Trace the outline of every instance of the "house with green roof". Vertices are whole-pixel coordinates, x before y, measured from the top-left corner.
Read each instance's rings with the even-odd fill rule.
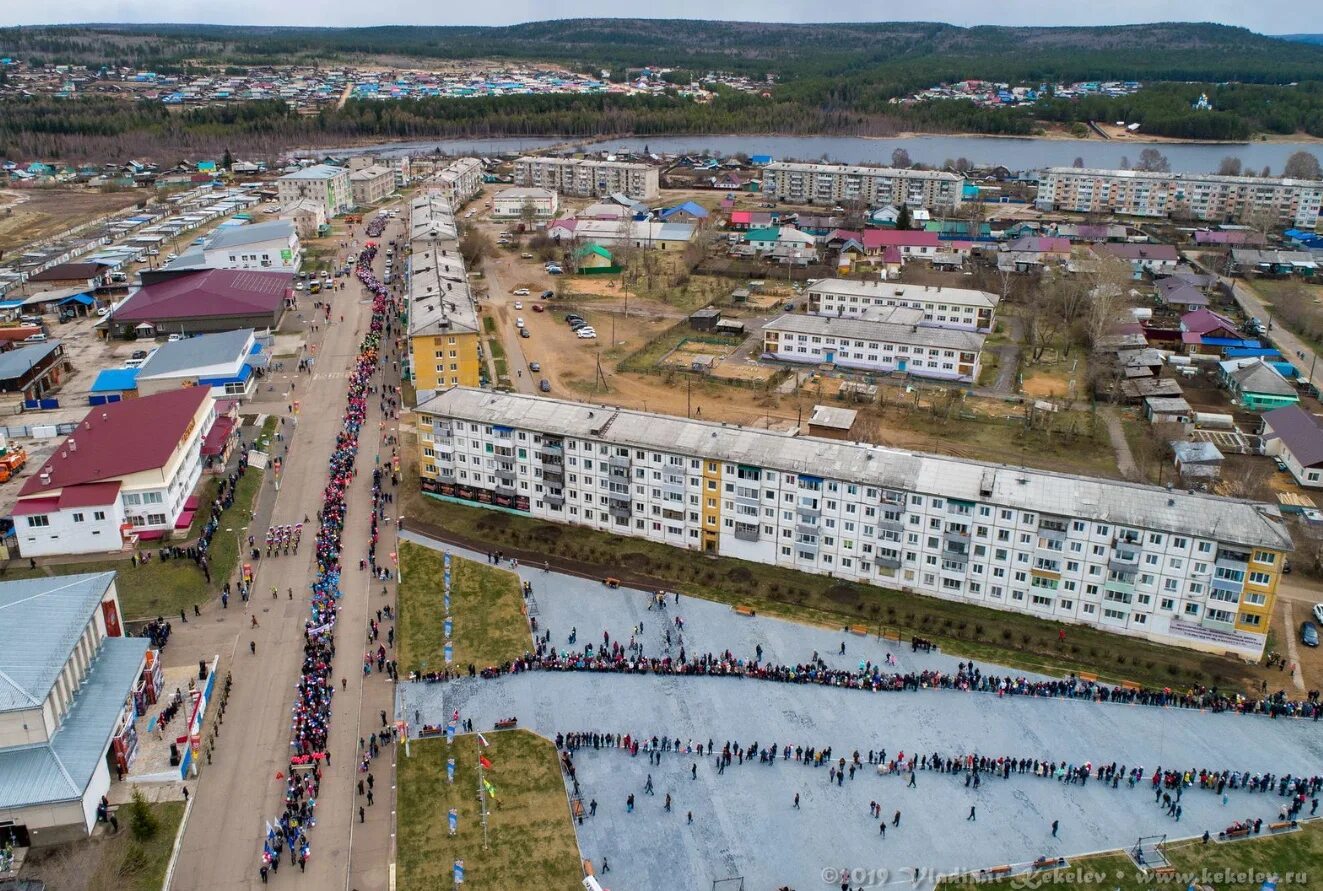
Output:
[[[614,274],[620,272],[621,268],[617,265],[611,252],[603,246],[595,242],[589,242],[576,248],[574,254],[574,266],[577,273],[586,275],[601,274]]]

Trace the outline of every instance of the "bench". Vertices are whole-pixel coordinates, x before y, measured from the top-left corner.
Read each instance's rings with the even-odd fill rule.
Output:
[[[850,634],[851,633],[862,636],[867,636],[869,632],[867,626],[857,625],[853,625],[849,627]]]
[[[621,583],[619,579],[614,577],[608,577],[603,579],[603,584],[612,589],[619,588]]]
[[[1094,673],[1080,671],[1075,673],[1079,679],[1087,682],[1096,683],[1098,680],[1098,675]]]
[[[1282,821],[1270,823],[1268,827],[1271,832],[1278,832],[1290,830],[1297,828],[1297,824],[1296,821]]]
[[[584,859],[582,862],[583,871],[586,877],[591,877],[595,876],[595,871],[591,860]]]
[[[511,718],[512,719],[497,720],[494,725],[496,730],[507,730],[517,727],[517,719]]]
[[[998,878],[1010,875],[1014,868],[1008,864],[990,868],[985,871],[987,875],[993,878]]]
[[[1138,691],[1142,690],[1142,686],[1136,682],[1124,680],[1119,684],[1123,689],[1131,691]]]
[[[894,630],[888,629],[883,631],[881,637],[884,639],[900,642],[901,640],[901,635],[899,630]]]
[[[572,815],[576,818],[582,818],[584,815],[584,809],[582,801],[579,799],[574,799],[572,802]]]
[[[732,610],[740,615],[745,616],[752,617],[756,615],[755,611],[753,608],[746,605],[735,605]]]
[[[1176,871],[1175,867],[1168,865],[1152,868],[1151,873],[1154,877],[1170,877],[1175,875]]]
[[[1220,831],[1218,837],[1222,840],[1233,840],[1248,837],[1251,833],[1251,827],[1242,827],[1238,829]]]

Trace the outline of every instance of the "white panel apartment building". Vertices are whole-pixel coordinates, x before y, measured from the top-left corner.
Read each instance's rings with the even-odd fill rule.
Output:
[[[1110,480],[1092,479],[599,406],[453,387],[420,406],[422,489],[437,497],[723,555],[1104,629],[1190,648],[1257,656],[1263,649],[1281,566],[1292,543],[1274,506]]]
[[[980,370],[980,355],[986,337],[975,331],[921,324],[922,309],[898,308],[869,308],[867,316],[838,318],[827,316],[787,313],[765,324],[762,330],[764,356],[781,361],[820,364],[878,372],[900,372],[922,377],[967,382],[977,381]]]
[[[328,220],[351,209],[353,202],[348,169],[324,164],[318,164],[284,175],[276,181],[279,202],[284,205],[307,199],[323,204]]]
[[[483,164],[478,158],[461,158],[452,162],[434,175],[435,185],[430,187],[429,191],[437,191],[457,210],[479,193],[483,183]]]
[[[619,192],[634,200],[647,201],[656,198],[659,193],[659,169],[643,163],[582,159],[524,156],[515,161],[514,184],[518,186],[547,188],[564,195],[583,197],[608,196]]]
[[[806,290],[808,312],[824,316],[859,317],[872,308],[907,307],[922,310],[924,322],[932,326],[964,328],[990,333],[995,322],[995,311],[1001,299],[998,295],[977,290],[885,282],[842,279],[823,279],[811,283]]]
[[[1278,225],[1314,228],[1323,205],[1323,181],[1287,179],[1058,167],[1048,169],[1039,182],[1038,209],[1093,213],[1103,213],[1222,222],[1244,221],[1248,215],[1265,211]]]
[[[921,207],[942,211],[953,211],[961,205],[964,180],[960,175],[944,171],[918,170],[881,167],[788,162],[774,162],[764,167],[762,193],[768,197],[785,203],[800,204],[835,205],[848,201],[860,201],[870,207],[886,205]]]

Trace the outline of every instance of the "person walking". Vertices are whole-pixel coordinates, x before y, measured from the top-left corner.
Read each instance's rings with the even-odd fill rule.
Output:
[[[268,879],[269,867],[265,863],[260,866],[259,871],[260,879],[263,884],[268,884]]]
[[[1058,836],[1059,820],[1053,820],[1051,826],[1051,834],[1053,838]]]
[[[360,805],[358,809],[358,813],[361,824],[365,822],[365,808]]]
[[[901,820],[901,811],[897,810],[894,815],[893,820],[893,827],[898,827]]]
[[[911,770],[910,773],[907,788],[916,788],[916,774],[914,770]]]
[[[967,821],[976,821],[976,807],[973,805],[971,805],[969,814],[967,817]]]
[[[793,803],[793,809],[800,810],[800,794],[795,792]]]

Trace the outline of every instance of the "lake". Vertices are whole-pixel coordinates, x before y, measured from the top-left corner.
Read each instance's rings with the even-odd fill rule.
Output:
[[[1079,156],[1087,167],[1117,168],[1126,157],[1133,166],[1144,147],[1157,147],[1169,160],[1173,171],[1189,173],[1215,172],[1222,158],[1230,155],[1241,159],[1247,170],[1260,171],[1266,165],[1278,176],[1288,156],[1298,150],[1310,151],[1323,159],[1323,143],[1290,143],[1198,144],[927,135],[885,139],[833,136],[747,136],[691,136],[609,139],[580,143],[582,149],[648,151],[666,154],[709,151],[724,155],[740,152],[770,155],[777,159],[827,160],[838,163],[888,164],[894,149],[903,147],[914,162],[935,165],[963,156],[978,165],[1002,165],[1014,170],[1070,165]],[[346,148],[307,150],[309,154],[332,153],[344,155],[370,153],[385,155],[433,153],[490,155],[507,152],[531,151],[567,142],[563,138],[520,138],[421,140]]]

